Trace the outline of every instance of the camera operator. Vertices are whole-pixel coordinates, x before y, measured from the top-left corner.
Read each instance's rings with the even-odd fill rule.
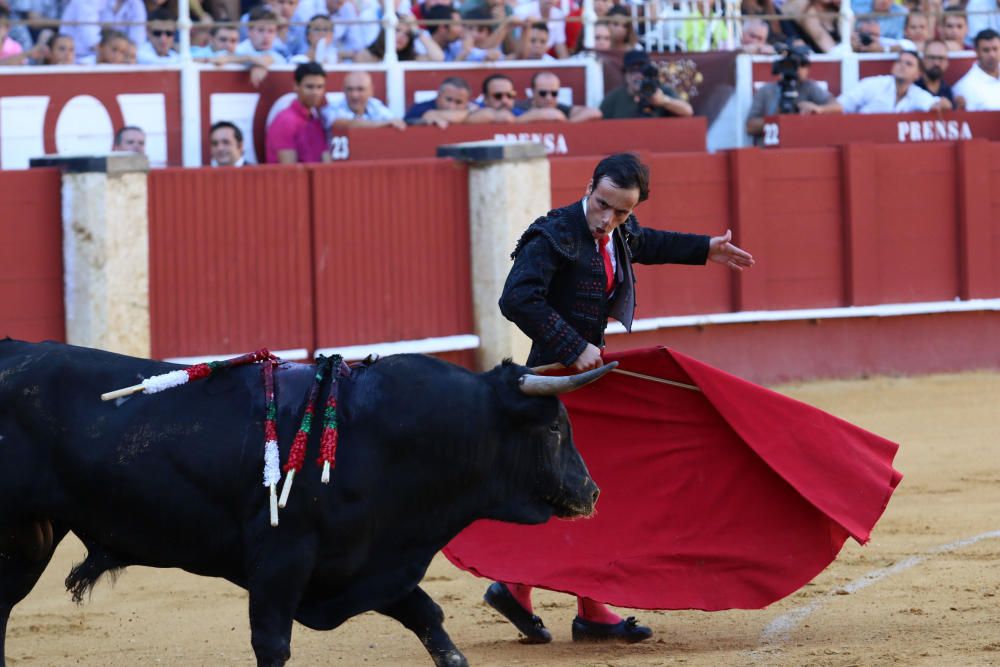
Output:
[[[754,95],[746,127],[747,133],[754,138],[755,144],[759,143],[762,137],[765,117],[780,114],[801,114],[840,113],[840,105],[827,90],[808,78],[810,65],[808,51],[802,47],[777,44],[776,47],[783,56],[772,64],[772,73],[779,76],[777,81],[763,85]]]
[[[673,89],[660,83],[658,69],[651,63],[647,54],[641,51],[627,51],[624,57],[624,84],[606,95],[599,107],[605,119],[642,118],[676,116],[693,116],[693,108],[689,103],[681,99]]]

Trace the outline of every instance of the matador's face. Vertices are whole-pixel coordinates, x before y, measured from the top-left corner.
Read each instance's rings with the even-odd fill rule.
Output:
[[[595,238],[599,238],[610,233],[626,221],[639,201],[640,193],[638,188],[623,188],[618,186],[607,177],[603,177],[598,183],[596,188],[589,184],[587,190],[586,214],[588,225]]]

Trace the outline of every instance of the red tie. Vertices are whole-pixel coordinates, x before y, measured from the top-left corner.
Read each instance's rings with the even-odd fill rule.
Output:
[[[613,290],[615,282],[615,277],[608,245],[611,239],[611,234],[600,237],[599,241],[600,251],[602,256],[606,278],[606,290],[609,294]]]

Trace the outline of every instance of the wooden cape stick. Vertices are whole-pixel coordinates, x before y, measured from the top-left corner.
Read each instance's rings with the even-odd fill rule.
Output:
[[[619,373],[628,376],[677,387],[700,392],[700,388],[694,385],[666,379],[617,368],[610,372]],[[555,370],[566,369],[561,363],[555,362],[545,365],[531,368],[535,373],[542,374]]]
[[[143,391],[144,386],[141,384],[131,386],[101,394],[101,401],[107,401],[126,396]]]

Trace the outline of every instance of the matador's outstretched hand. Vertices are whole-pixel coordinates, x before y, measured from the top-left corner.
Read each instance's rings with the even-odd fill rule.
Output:
[[[711,237],[708,256],[708,260],[725,265],[734,270],[741,271],[754,265],[755,261],[751,254],[741,249],[730,242],[732,237],[731,230],[727,230],[724,236]]]

